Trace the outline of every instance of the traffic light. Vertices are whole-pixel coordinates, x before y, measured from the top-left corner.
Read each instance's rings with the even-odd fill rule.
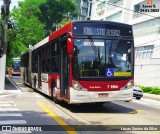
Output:
[[[11,21],[9,19],[8,21],[8,29],[13,29],[13,25]]]
[[[4,53],[4,48],[0,48],[0,58],[2,58]]]

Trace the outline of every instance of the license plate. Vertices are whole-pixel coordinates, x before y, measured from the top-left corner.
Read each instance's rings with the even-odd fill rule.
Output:
[[[99,93],[98,96],[101,97],[108,97],[108,93]]]

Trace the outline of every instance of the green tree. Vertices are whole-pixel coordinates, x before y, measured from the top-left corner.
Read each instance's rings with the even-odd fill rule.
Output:
[[[38,17],[40,13],[39,6],[41,4],[46,1],[44,0],[26,0],[19,2],[19,6],[14,8],[11,12],[10,15],[10,23],[9,28],[12,28],[8,30],[8,39],[7,58],[7,66],[10,66],[12,62],[12,58],[15,57],[19,57],[22,51],[28,50],[27,49],[28,45],[34,45],[44,38],[45,34],[44,29],[44,24],[41,22],[40,22]]]
[[[40,20],[44,23],[46,32],[47,35],[51,33],[55,30],[57,25],[62,23],[61,22],[63,21],[63,23],[66,22],[70,21],[72,18],[73,20],[73,18],[78,16],[77,4],[72,0],[47,0],[47,2],[40,5],[39,7],[41,11],[40,18]]]
[[[42,39],[43,39],[45,35],[44,28],[44,24],[39,21],[38,14],[40,14],[39,5],[44,2],[46,1],[44,0],[25,0],[21,2],[19,2],[19,6],[18,8],[14,8],[12,14],[11,12],[11,17],[14,22],[15,28],[17,32],[17,37],[21,42],[27,46],[30,45],[34,45]]]

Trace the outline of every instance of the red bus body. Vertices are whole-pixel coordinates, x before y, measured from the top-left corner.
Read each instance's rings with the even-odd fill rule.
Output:
[[[40,42],[33,46],[33,48],[22,54],[22,74],[24,83],[39,91],[52,97],[57,100],[61,101],[64,100],[69,104],[82,103],[93,103],[97,102],[118,101],[120,100],[125,101],[131,101],[133,96],[133,89],[132,89],[134,78],[134,46],[132,28],[130,25],[112,22],[98,21],[79,21],[77,22],[71,22],[49,36]],[[108,64],[113,64],[113,55],[109,57],[110,52],[117,50],[118,59],[121,64],[116,63],[115,62],[113,66]],[[129,53],[131,57],[126,57]],[[56,66],[58,66],[58,71],[56,71]],[[52,72],[52,70],[52,64],[54,68]],[[91,65],[92,69],[89,69]],[[77,47],[79,49],[76,51]],[[128,29],[128,33],[126,32]],[[85,48],[87,49],[85,52]]]

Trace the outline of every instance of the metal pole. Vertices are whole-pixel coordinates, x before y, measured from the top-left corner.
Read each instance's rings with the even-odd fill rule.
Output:
[[[1,7],[2,23],[2,36],[0,48],[0,90],[3,90],[5,87],[5,82],[6,66],[6,60],[7,44],[7,34],[8,24],[9,10],[10,0],[4,0],[4,3],[2,7]]]

